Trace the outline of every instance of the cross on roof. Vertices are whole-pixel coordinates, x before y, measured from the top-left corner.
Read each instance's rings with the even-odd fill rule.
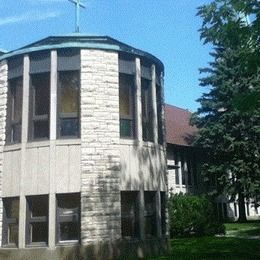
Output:
[[[76,17],[75,28],[75,32],[79,33],[78,32],[80,31],[79,28],[80,12],[80,8],[85,8],[85,7],[81,2],[81,0],[68,0],[71,2],[75,4],[76,10]]]

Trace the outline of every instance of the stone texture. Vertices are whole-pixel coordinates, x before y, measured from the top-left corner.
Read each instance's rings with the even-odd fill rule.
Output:
[[[120,162],[119,141],[120,137],[119,128],[119,97],[118,74],[118,53],[99,50],[81,50],[81,140],[82,142],[81,151],[81,239],[83,246],[93,242],[114,240],[121,238],[120,194],[120,175]]]
[[[1,102],[0,107],[0,244],[2,244],[2,225],[3,213],[2,192],[2,186],[3,166],[3,150],[5,142],[5,132],[6,120],[7,100],[7,77],[8,69],[6,61],[1,61],[0,64],[0,98]]]

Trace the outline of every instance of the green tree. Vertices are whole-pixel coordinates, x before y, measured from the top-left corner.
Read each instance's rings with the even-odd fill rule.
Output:
[[[203,21],[200,31],[203,42],[212,44],[213,50],[211,54],[213,61],[209,63],[208,68],[200,69],[204,76],[200,81],[200,85],[209,89],[199,100],[201,106],[193,116],[192,122],[199,128],[196,144],[204,148],[207,154],[207,159],[203,165],[202,170],[205,175],[205,180],[213,179],[215,183],[215,188],[211,193],[216,195],[222,193],[230,195],[232,200],[238,195],[240,221],[246,221],[244,200],[250,198],[257,198],[260,193],[260,113],[259,100],[255,98],[260,91],[260,2],[256,0],[216,0],[211,3],[198,8],[198,15],[202,17]],[[246,103],[253,101],[246,107]],[[247,21],[250,16],[251,22]]]

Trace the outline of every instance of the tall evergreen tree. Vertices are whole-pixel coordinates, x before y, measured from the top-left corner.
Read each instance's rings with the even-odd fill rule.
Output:
[[[211,55],[213,59],[208,68],[200,69],[205,76],[200,80],[200,85],[209,88],[199,100],[201,106],[194,115],[192,121],[199,129],[199,133],[196,143],[202,147],[207,153],[207,160],[203,165],[204,180],[212,179],[216,182],[214,195],[225,193],[233,200],[238,196],[239,214],[239,221],[246,221],[245,206],[244,200],[251,198],[259,200],[260,192],[260,111],[259,103],[260,83],[260,4],[259,0],[216,0],[211,3],[198,8],[198,15],[202,17],[203,21],[200,31],[203,42],[213,44],[213,51]]]

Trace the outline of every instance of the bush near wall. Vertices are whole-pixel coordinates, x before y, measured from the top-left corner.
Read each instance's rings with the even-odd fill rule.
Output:
[[[218,234],[225,233],[225,228],[223,224],[218,222],[216,212],[215,212],[213,203],[205,196],[198,196],[186,194],[171,194],[168,203],[170,229],[170,233],[171,237],[182,236],[198,236]]]

